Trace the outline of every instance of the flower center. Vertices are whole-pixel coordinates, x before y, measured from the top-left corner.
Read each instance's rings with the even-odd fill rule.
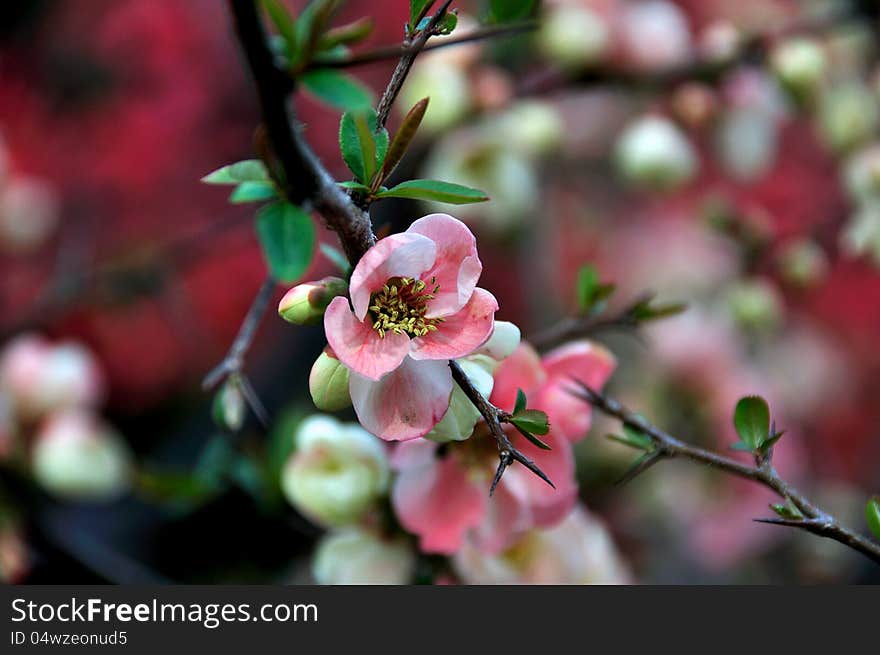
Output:
[[[437,330],[437,324],[442,322],[443,318],[425,318],[429,302],[440,288],[433,277],[431,281],[433,288],[429,292],[427,283],[417,279],[396,277],[388,280],[382,289],[372,295],[369,309],[373,320],[373,327],[383,339],[386,332],[393,332],[397,334],[408,334],[411,338],[423,336],[429,332]]]

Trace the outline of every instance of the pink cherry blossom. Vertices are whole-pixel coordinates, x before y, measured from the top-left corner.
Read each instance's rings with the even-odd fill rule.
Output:
[[[354,409],[362,425],[376,436],[393,441],[414,439],[426,435],[447,411],[453,382],[446,360],[467,356],[486,341],[492,332],[498,301],[488,292],[475,286],[482,270],[473,234],[462,222],[446,214],[432,214],[415,221],[406,232],[380,239],[362,258],[353,271],[350,282],[350,300],[337,296],[327,308],[324,321],[327,339],[337,358],[351,370],[349,386]]]
[[[501,363],[495,373],[495,383],[490,400],[498,407],[507,411],[513,411],[518,388],[527,394],[529,406],[546,412],[554,434],[573,443],[585,437],[591,424],[591,409],[569,392],[573,385],[572,379],[577,378],[597,390],[602,387],[616,367],[616,360],[608,350],[593,342],[582,340],[563,345],[540,357],[531,345],[523,342],[512,355]]]

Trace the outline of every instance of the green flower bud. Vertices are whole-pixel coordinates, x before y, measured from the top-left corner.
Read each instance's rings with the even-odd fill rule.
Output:
[[[819,87],[826,72],[827,62],[825,52],[820,44],[810,38],[796,38],[783,43],[774,50],[771,59],[772,68],[781,82],[798,97],[802,98],[811,94]]]
[[[858,83],[849,83],[833,88],[823,95],[819,110],[819,117],[823,135],[827,143],[835,150],[839,152],[847,151],[867,141],[872,135],[877,126],[880,115],[876,99],[868,88]]]
[[[317,584],[407,584],[413,582],[416,566],[416,555],[410,544],[404,539],[384,539],[372,532],[357,528],[349,528],[324,536],[319,542],[312,559],[312,574]]]
[[[279,315],[288,322],[299,325],[308,325],[320,322],[329,303],[337,296],[345,295],[348,291],[346,281],[336,277],[327,277],[315,282],[309,282],[298,285],[289,290],[280,301],[278,309]]]
[[[731,289],[728,300],[733,317],[742,326],[750,329],[763,330],[771,329],[777,326],[781,320],[783,308],[783,302],[775,286],[766,281],[756,279],[738,283]]]
[[[212,415],[215,422],[220,428],[233,432],[240,430],[244,422],[246,403],[239,381],[234,377],[230,377],[223,385],[215,396],[212,408]]]
[[[611,44],[611,36],[609,26],[603,17],[588,7],[567,5],[559,5],[549,8],[537,35],[539,48],[550,59],[564,66],[574,68],[584,68],[601,60],[607,53]]]
[[[328,347],[316,360],[311,370],[309,378],[309,388],[315,407],[323,411],[337,411],[349,407],[351,403],[349,388],[349,369],[333,355]]]
[[[682,186],[691,180],[696,173],[698,164],[697,156],[692,145],[683,132],[671,121],[665,118],[654,116],[648,116],[640,119],[628,127],[621,136],[616,146],[615,156],[619,172],[624,179],[639,188],[651,190],[671,190]]]
[[[812,240],[798,240],[786,246],[779,255],[779,265],[782,276],[789,284],[804,288],[810,288],[821,282],[827,274],[829,267],[827,256],[821,247]]]

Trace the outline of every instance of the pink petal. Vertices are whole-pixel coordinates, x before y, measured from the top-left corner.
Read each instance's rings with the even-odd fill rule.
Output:
[[[341,296],[333,299],[325,312],[324,321],[326,337],[337,358],[351,370],[369,379],[378,380],[384,375],[398,368],[410,350],[410,340],[407,335],[388,332],[383,339],[368,321],[359,321],[349,308],[348,300]]]
[[[572,378],[576,378],[597,389],[601,389],[616,367],[616,360],[608,350],[597,344],[587,341],[580,341],[567,344],[548,353],[542,360],[542,364],[548,377],[547,381],[529,404],[547,413],[554,433],[574,443],[586,436],[591,424],[591,411],[588,405],[571,395],[568,391],[573,386]]]
[[[438,444],[433,441],[425,439],[415,439],[409,441],[401,442],[392,446],[389,462],[392,469],[396,471],[402,471],[423,466],[429,463],[433,460]]]
[[[407,356],[399,367],[376,382],[352,371],[349,386],[353,405],[361,425],[375,435],[388,441],[403,441],[424,436],[438,423],[448,409],[453,385],[451,374],[446,361],[415,361]]]
[[[556,436],[552,433],[539,437],[552,448],[548,451],[538,448],[517,434],[512,435],[511,439],[514,446],[535,462],[538,467],[550,478],[556,488],[552,488],[530,471],[520,466],[513,466],[508,469],[500,484],[505,485],[511,493],[530,509],[533,523],[539,527],[547,527],[553,525],[564,518],[576,503],[578,492],[578,488],[575,476],[575,462],[571,445],[565,440]]]
[[[501,362],[494,375],[494,386],[490,399],[493,404],[508,412],[514,409],[518,388],[522,389],[527,395],[536,390],[546,379],[539,355],[529,344],[522,342],[511,356]]]
[[[427,317],[441,317],[456,313],[467,303],[473,292],[482,271],[482,264],[478,257],[475,237],[466,225],[450,215],[437,213],[425,216],[414,222],[405,233],[423,235],[431,239],[437,246],[437,255],[433,266],[422,274],[421,279],[430,285],[434,277],[440,288],[428,310]]]
[[[473,540],[481,551],[492,554],[496,554],[513,545],[522,534],[531,528],[531,510],[523,501],[522,496],[510,492],[507,486],[503,484],[497,487],[494,494],[487,500],[487,510],[484,518],[472,533]]]
[[[363,321],[369,307],[371,294],[381,289],[391,277],[406,277],[421,278],[423,272],[430,269],[434,264],[437,252],[437,248],[432,240],[419,234],[402,233],[389,236],[379,241],[363,256],[354,269],[350,281],[350,293],[355,315]]]
[[[488,495],[484,486],[471,479],[468,471],[452,456],[446,456],[427,465],[401,473],[395,482],[392,492],[392,501],[397,516],[404,528],[420,537],[420,547],[423,552],[446,554],[452,554],[459,550],[467,531],[479,524],[485,514]]]
[[[482,289],[477,288],[467,303],[459,312],[447,317],[437,326],[437,330],[429,333],[423,337],[413,339],[411,355],[414,359],[443,360],[453,359],[465,356],[471,353],[484,343],[491,335],[494,323],[494,315],[498,308],[498,303],[492,294]]]

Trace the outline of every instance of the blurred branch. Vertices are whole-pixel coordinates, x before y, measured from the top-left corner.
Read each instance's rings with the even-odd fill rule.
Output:
[[[517,90],[517,95],[524,96],[552,92],[567,85],[584,86],[613,86],[639,90],[664,90],[689,81],[701,81],[707,83],[716,83],[728,72],[744,64],[760,64],[766,61],[775,40],[796,35],[820,34],[848,20],[860,19],[860,12],[841,3],[830,10],[814,15],[799,18],[777,28],[743,37],[734,54],[723,58],[696,57],[689,63],[669,70],[646,73],[627,69],[599,68],[591,69],[575,75],[559,69],[546,70],[524,79]]]
[[[429,38],[437,33],[437,29],[453,0],[445,0],[424,29],[418,32],[413,40],[405,39],[402,49],[402,54],[387,86],[377,107],[377,126],[380,130],[387,122],[392,106],[400,91],[417,56],[424,48]]]
[[[450,360],[449,364],[454,380],[483,417],[499,449],[499,464],[490,488],[490,497],[505,471],[515,460],[519,462],[555,489],[555,485],[551,481],[534,462],[514,447],[510,441],[501,424],[509,421],[510,415],[492,404],[478,391],[459,364],[455,360]]]
[[[760,522],[792,527],[834,540],[864,555],[880,565],[880,545],[840,525],[837,519],[819,508],[780,477],[772,465],[770,456],[756,458],[756,466],[751,466],[707,450],[688,445],[655,426],[617,401],[577,381],[579,388],[572,393],[609,416],[617,419],[627,426],[649,437],[654,448],[647,460],[652,464],[664,458],[683,458],[703,464],[762,485],[771,490],[783,499],[791,503],[800,515],[783,518],[755,519]],[[645,470],[646,466],[634,472],[637,474]]]
[[[457,36],[452,36],[437,43],[428,44],[421,48],[421,52],[425,52],[462,44],[518,34],[534,30],[538,24],[537,20],[513,24],[488,26]],[[316,67],[327,68],[344,68],[378,62],[405,56],[412,45],[404,44],[379,48],[374,50],[341,58],[316,58],[315,63]]]

